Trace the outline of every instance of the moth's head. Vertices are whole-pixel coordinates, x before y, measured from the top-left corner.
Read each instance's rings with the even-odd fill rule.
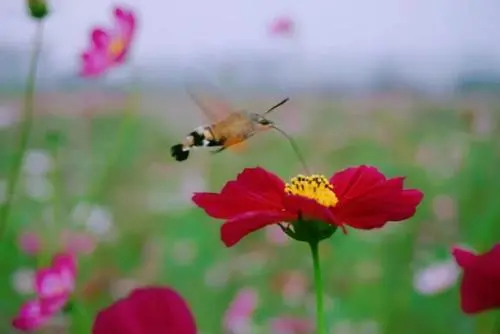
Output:
[[[274,126],[274,122],[270,120],[259,114],[255,113],[251,113],[250,115],[250,119],[260,127],[265,128],[270,128]]]

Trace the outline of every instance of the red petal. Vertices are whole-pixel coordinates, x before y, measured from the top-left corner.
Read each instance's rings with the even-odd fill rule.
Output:
[[[237,176],[236,181],[244,188],[249,191],[257,193],[264,193],[271,199],[275,201],[280,200],[283,196],[284,192],[285,184],[280,178],[273,174],[260,167],[256,167],[254,168],[246,168]]]
[[[187,304],[179,294],[170,288],[164,287],[147,287],[134,290],[129,296],[119,301],[100,312],[95,320],[92,333],[97,334],[132,334],[155,333],[192,334],[197,333],[195,321]]]
[[[385,176],[375,167],[362,165],[360,166],[348,168],[336,173],[330,178],[330,182],[334,187],[334,191],[339,199],[347,199],[359,197],[368,191],[372,187],[386,180]]]
[[[495,308],[500,308],[500,289],[497,288],[500,286],[500,244],[496,244],[491,250],[483,254],[477,255],[470,251],[459,247],[454,247],[452,252],[458,265],[463,268],[463,276],[460,288],[461,306],[463,311],[468,314],[473,314]]]
[[[335,192],[339,198],[339,202],[336,207],[332,210],[341,222],[356,228],[363,229],[370,229],[380,227],[389,221],[399,221],[407,219],[414,215],[417,207],[423,198],[423,193],[418,190],[411,189],[403,190],[404,177],[400,177],[388,179],[374,167],[361,166],[347,169],[334,175],[331,179]]]
[[[459,247],[455,247],[452,249],[452,253],[458,265],[464,269],[473,266],[474,262],[477,257],[472,251]]]
[[[247,168],[237,176],[237,180],[228,181],[219,194],[215,193],[195,193],[192,199],[196,205],[204,209],[209,216],[219,219],[228,219],[246,212],[255,211],[271,211],[282,210],[282,199],[284,195],[284,183],[277,177],[261,168]]]
[[[492,277],[484,276],[479,273],[472,271],[468,271],[466,270],[463,276],[460,288],[461,307],[464,313],[473,314],[492,309],[500,308],[500,289],[498,288],[500,285],[500,277]]]
[[[134,315],[133,306],[133,301],[127,298],[118,301],[106,308],[100,311],[95,318],[92,329],[92,334],[138,334],[143,333],[139,319]]]
[[[293,215],[287,212],[267,211],[262,211],[258,212],[248,212],[235,217],[229,220],[222,225],[220,233],[221,233],[221,239],[227,247],[231,247],[249,234],[266,226],[284,221],[289,221],[295,218]]]

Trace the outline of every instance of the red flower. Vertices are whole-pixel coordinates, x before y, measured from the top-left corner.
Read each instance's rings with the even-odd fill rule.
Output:
[[[105,309],[99,312],[94,322],[92,332],[94,334],[195,334],[197,333],[195,321],[187,304],[177,292],[167,287],[147,287],[136,289],[127,297],[116,302]]]
[[[458,265],[463,269],[463,275],[460,287],[461,308],[465,314],[473,314],[492,309],[500,308],[500,244],[496,244],[491,250],[483,254],[477,255],[467,250],[458,247],[454,247],[452,252]]]
[[[374,167],[364,165],[346,169],[334,174],[329,180],[319,175],[294,177],[288,185],[275,175],[259,167],[244,169],[235,180],[227,182],[220,193],[195,193],[192,200],[211,217],[226,220],[221,229],[221,240],[229,247],[235,244],[248,234],[269,225],[288,221],[297,230],[297,221],[308,221],[307,225],[312,226],[312,221],[320,221],[322,225],[334,228],[340,226],[345,229],[345,225],[360,229],[370,229],[382,227],[389,221],[400,221],[412,217],[423,197],[423,192],[413,189],[403,189],[403,177],[388,179]]]

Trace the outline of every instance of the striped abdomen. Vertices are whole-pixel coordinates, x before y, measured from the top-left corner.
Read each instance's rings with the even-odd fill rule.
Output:
[[[178,161],[182,161],[186,160],[189,156],[189,152],[191,148],[196,147],[218,147],[223,146],[223,142],[218,141],[215,139],[209,126],[200,126],[186,136],[185,140],[181,143],[171,146],[171,156],[173,157]]]

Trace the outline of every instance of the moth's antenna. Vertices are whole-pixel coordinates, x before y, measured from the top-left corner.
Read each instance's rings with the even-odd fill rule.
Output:
[[[264,115],[269,113],[276,109],[277,108],[281,106],[290,100],[289,99],[288,97],[286,98],[266,111],[264,114]]]
[[[300,153],[300,152],[295,142],[292,137],[291,137],[282,130],[274,125],[271,127],[280,133],[288,140],[292,147],[298,159],[302,165],[304,169],[304,170],[307,174],[311,174],[304,159]],[[284,102],[280,103],[283,104]]]

